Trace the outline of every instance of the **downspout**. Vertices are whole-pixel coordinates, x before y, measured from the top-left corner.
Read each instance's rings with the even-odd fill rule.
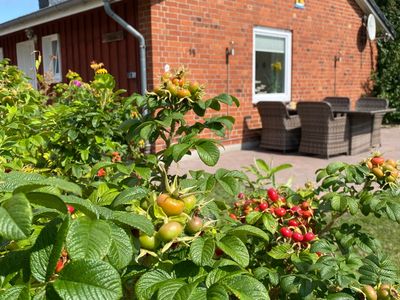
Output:
[[[124,20],[119,16],[111,9],[110,0],[103,0],[105,12],[108,15],[121,26],[136,39],[139,41],[139,45],[140,49],[139,53],[140,65],[140,75],[141,89],[141,93],[144,97],[147,89],[147,85],[146,54],[146,48],[144,36]],[[150,153],[151,148],[150,144],[146,143],[145,148],[145,152],[146,154]],[[148,114],[147,108],[143,112],[144,116]]]
[[[111,8],[110,1],[108,0],[103,0],[105,12],[115,21],[127,31],[135,38],[139,41],[140,53],[139,51],[140,63],[140,71],[141,91],[141,95],[145,95],[147,88],[146,64],[146,48],[144,36],[124,20],[114,12]]]

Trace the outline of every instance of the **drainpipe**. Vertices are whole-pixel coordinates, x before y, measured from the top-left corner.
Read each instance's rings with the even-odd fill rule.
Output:
[[[139,41],[140,53],[139,51],[140,67],[140,74],[141,90],[141,94],[144,96],[146,92],[147,88],[146,53],[146,48],[144,36],[124,20],[119,16],[111,9],[110,0],[103,0],[105,12],[115,21],[127,31],[136,39]],[[145,153],[150,153],[151,149],[151,145],[146,142],[145,149]],[[143,112],[144,116],[148,114],[147,108]]]
[[[145,95],[147,88],[146,64],[146,48],[144,36],[124,20],[114,12],[111,8],[110,1],[108,0],[103,0],[105,12],[115,21],[127,31],[135,38],[139,41],[140,53],[139,52],[140,60],[140,71],[141,91],[141,95]]]

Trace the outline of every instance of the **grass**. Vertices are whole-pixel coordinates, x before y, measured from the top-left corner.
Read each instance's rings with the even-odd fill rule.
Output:
[[[343,218],[342,222],[350,221],[350,218],[352,223],[356,223],[362,226],[363,231],[370,234],[381,242],[384,253],[388,254],[392,262],[400,269],[400,240],[398,234],[400,231],[400,224],[397,223],[386,218],[377,218],[372,215],[366,216],[360,214],[355,216],[348,216]]]

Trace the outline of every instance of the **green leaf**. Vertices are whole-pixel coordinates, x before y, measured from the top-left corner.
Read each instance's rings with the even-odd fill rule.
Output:
[[[115,222],[124,224],[134,228],[138,229],[143,232],[150,236],[152,236],[154,232],[154,226],[150,220],[143,216],[137,214],[120,211],[114,211],[112,214],[111,220],[115,221]]]
[[[111,243],[109,251],[107,255],[109,263],[117,269],[121,269],[125,267],[129,264],[132,259],[133,253],[133,248],[129,236],[123,229],[112,223],[109,224],[111,231]]]
[[[387,256],[381,255],[371,254],[362,260],[363,266],[360,267],[359,272],[362,276],[360,278],[360,283],[364,284],[375,285],[382,282],[392,284],[398,280],[397,271],[398,271],[395,265],[391,262]]]
[[[140,300],[149,300],[152,298],[153,294],[157,292],[157,291],[164,281],[168,280],[173,278],[168,273],[160,269],[156,270],[150,271],[141,276],[135,286],[135,291],[136,297]]]
[[[278,222],[276,218],[273,215],[266,213],[264,214],[263,215],[262,220],[265,228],[270,232],[273,234],[277,231],[278,227]]]
[[[222,176],[224,177],[217,178],[217,181],[228,194],[233,195],[237,195],[237,194],[239,190],[239,185],[236,179],[232,177],[228,176]]]
[[[82,212],[87,216],[93,219],[97,219],[99,216],[98,207],[95,206],[91,201],[74,196],[70,195],[66,196],[65,195],[61,195],[60,197],[65,203],[70,205],[74,207],[76,209]]]
[[[92,300],[107,300],[120,299],[122,296],[122,288],[120,276],[114,268],[106,262],[98,260],[75,260],[77,261],[72,261],[66,265],[54,283],[54,288],[61,298],[67,300],[79,299]]]
[[[176,144],[171,146],[172,148],[172,156],[174,161],[177,162],[181,160],[183,156],[187,153],[191,146],[190,144],[182,143],[180,144]]]
[[[147,188],[139,186],[134,186],[136,187],[131,187],[124,190],[117,196],[112,204],[113,207],[116,207],[122,205],[131,203],[134,200],[140,200],[148,196],[149,192]]]
[[[238,265],[234,264],[236,265],[219,266],[221,267],[215,268],[208,273],[206,280],[206,286],[209,288],[214,285],[225,279],[229,278],[228,277],[240,275],[246,273],[246,270],[241,269]]]
[[[22,268],[26,273],[30,272],[29,267],[29,258],[30,252],[26,250],[19,250],[21,251],[17,251],[9,252],[0,258],[0,276],[4,276],[5,277],[10,274],[15,272],[19,272]]]
[[[19,240],[24,239],[28,237],[31,231],[32,216],[32,212],[31,207],[29,202],[24,194],[16,194],[9,199],[3,202],[2,206],[0,208],[0,237],[11,240]]]
[[[67,216],[63,219],[59,218],[55,218],[44,227],[37,238],[34,245],[31,250],[30,263],[32,275],[34,278],[40,282],[45,282],[49,280],[52,275],[53,275],[63,247],[69,224],[69,217]]]
[[[325,169],[321,170],[318,172],[318,174],[316,180],[316,182],[319,182],[320,181],[327,176],[328,176],[328,175]]]
[[[229,300],[229,296],[226,290],[223,285],[217,284],[215,284],[213,285],[207,289],[207,299],[214,300]]]
[[[215,144],[214,142],[207,140],[202,140],[201,142],[197,143],[196,143],[195,147],[201,160],[207,165],[210,166],[215,166],[218,161],[220,156],[220,152],[218,148]]]
[[[185,286],[185,282],[184,282],[180,279],[169,279],[169,280],[162,282],[162,283],[159,288],[157,296],[157,300],[176,300],[176,294],[178,293],[179,289]]]
[[[27,286],[21,285],[16,285],[6,290],[2,293],[0,295],[0,300],[29,300],[30,298],[29,290]]]
[[[269,241],[269,236],[262,230],[254,226],[248,225],[243,225],[238,227],[237,227],[230,230],[225,234],[230,235],[237,235],[240,237],[243,235],[249,235],[258,237],[263,239],[267,241]]]
[[[260,159],[256,159],[255,162],[256,166],[261,170],[268,174],[270,170],[270,167],[269,166],[264,160]]]
[[[89,259],[101,259],[108,253],[111,243],[111,231],[109,226],[106,221],[100,220],[92,220],[87,217],[80,217],[73,221],[66,238],[66,244],[69,255],[73,260],[86,258]]]
[[[339,162],[335,162],[331,163],[326,167],[326,171],[328,175],[329,175],[333,174],[339,170],[342,170],[347,164],[337,161]]]
[[[247,249],[245,245],[238,237],[234,236],[226,236],[221,239],[222,240],[217,241],[217,245],[225,254],[229,256],[240,265],[245,268],[249,263],[249,254]]]
[[[30,192],[25,194],[27,198],[31,203],[45,207],[58,210],[62,213],[67,213],[67,208],[65,204],[61,198],[57,195],[47,193],[37,192]]]
[[[190,251],[190,257],[196,265],[201,266],[206,266],[211,264],[215,249],[215,243],[213,239],[211,238],[207,238],[199,237],[191,244]]]
[[[327,296],[327,300],[353,300],[356,299],[352,296],[348,294],[344,293],[336,293],[334,294],[330,294]]]
[[[275,259],[285,259],[290,257],[291,256],[291,252],[288,251],[291,250],[292,246],[291,244],[287,243],[283,244],[281,244],[274,247],[268,252],[268,255]]]
[[[239,299],[244,300],[270,300],[268,292],[263,284],[254,278],[250,276],[242,275],[238,275],[240,276],[231,277],[224,281],[225,287]]]

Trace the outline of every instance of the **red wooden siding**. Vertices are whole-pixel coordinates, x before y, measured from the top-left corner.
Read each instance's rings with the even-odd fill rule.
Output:
[[[60,37],[62,70],[65,81],[65,75],[69,69],[79,73],[86,82],[93,77],[93,71],[90,67],[90,62],[94,60],[98,62],[103,62],[110,73],[115,76],[118,83],[118,87],[126,89],[130,92],[139,91],[140,87],[139,79],[138,44],[136,40],[124,30],[123,32],[123,40],[105,43],[101,42],[103,34],[119,31],[123,30],[115,21],[105,14],[104,9],[102,7],[85,12],[33,27],[34,32],[37,36],[36,49],[41,50],[41,40],[42,36],[58,33]],[[3,47],[4,52],[4,56],[10,58],[12,63],[17,65],[16,56],[16,43],[26,40],[25,31],[20,31],[4,36],[0,37],[0,47]],[[137,27],[137,1],[123,1],[112,5],[113,10],[131,25]],[[136,72],[136,79],[127,79],[127,72]]]

